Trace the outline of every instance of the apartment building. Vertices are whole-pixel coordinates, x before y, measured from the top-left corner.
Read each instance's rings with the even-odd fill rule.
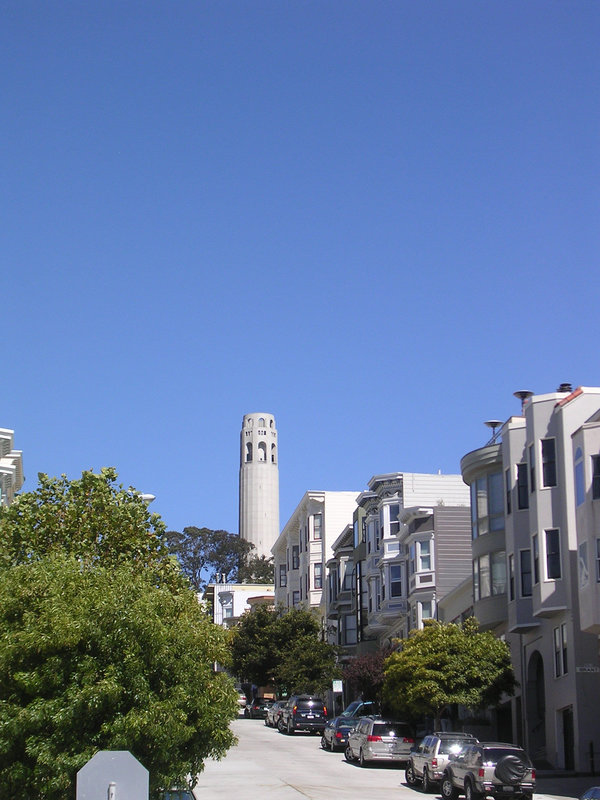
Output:
[[[16,493],[22,488],[24,481],[22,457],[22,451],[14,449],[14,431],[9,429],[0,429],[0,505],[6,506],[11,504]]]
[[[299,607],[318,609],[321,616],[325,617],[326,592],[325,568],[332,555],[332,544],[352,521],[358,492],[307,491],[285,526],[272,549],[274,559],[275,591],[275,605],[286,608]]]
[[[274,589],[272,584],[239,584],[226,582],[208,584],[201,599],[206,605],[211,614],[212,619],[215,624],[228,628],[235,627],[239,622],[242,615],[257,605],[261,604],[274,605]]]
[[[600,723],[591,699],[600,692],[600,670],[598,640],[600,630],[598,545],[600,488],[598,479],[600,439],[600,388],[581,387],[575,391],[563,383],[555,393],[537,395],[525,391],[515,393],[521,401],[521,414],[510,417],[486,445],[463,456],[460,471],[471,492],[473,610],[483,627],[508,641],[519,686],[515,697],[507,701],[496,721],[496,731],[509,733],[530,752],[537,764],[582,771],[590,769],[592,756],[600,753]]]

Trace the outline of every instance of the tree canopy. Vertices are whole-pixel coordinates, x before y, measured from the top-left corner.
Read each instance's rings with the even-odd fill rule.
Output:
[[[169,784],[200,772],[205,758],[222,756],[234,740],[227,723],[237,715],[237,696],[227,675],[213,672],[214,662],[226,664],[229,656],[227,632],[210,621],[164,543],[164,526],[159,517],[150,513],[139,492],[116,485],[116,471],[107,468],[98,475],[83,473],[81,480],[52,479],[42,474],[38,490],[20,495],[10,507],[0,509],[0,783],[2,796],[57,800],[73,795],[76,772],[98,749],[128,749],[150,772],[151,787]]]
[[[351,658],[343,665],[343,677],[346,683],[350,688],[354,696],[360,695],[363,700],[376,701],[380,706],[382,702],[382,694],[385,675],[384,668],[386,660],[391,654],[392,650],[388,647],[371,653],[365,653]]]
[[[438,726],[441,712],[450,704],[459,704],[474,709],[497,705],[503,693],[512,694],[516,684],[508,645],[489,632],[479,632],[478,622],[473,617],[460,625],[428,621],[422,630],[414,630],[399,650],[386,660],[383,699],[397,713],[416,718],[424,714],[433,716]]]
[[[297,608],[286,611],[260,606],[252,611],[246,612],[232,634],[231,648],[232,654],[232,671],[242,679],[260,686],[274,684],[279,693],[322,692],[330,686],[333,678],[340,674],[336,664],[336,649],[322,640],[320,624],[316,615],[312,612]]]
[[[181,531],[167,531],[166,538],[169,549],[177,557],[183,572],[197,592],[202,591],[208,582],[215,582],[223,575],[226,582],[240,582],[239,571],[245,568],[254,548],[253,544],[232,533],[222,530],[214,530],[204,527],[187,526]]]

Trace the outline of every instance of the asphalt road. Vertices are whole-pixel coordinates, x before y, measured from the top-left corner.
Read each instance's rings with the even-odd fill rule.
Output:
[[[221,762],[208,761],[194,792],[197,800],[300,800],[386,800],[422,800],[423,792],[409,787],[404,783],[404,770],[393,766],[376,765],[366,768],[346,763],[342,753],[323,751],[320,746],[320,736],[301,733],[288,736],[266,727],[262,720],[252,720],[241,717],[231,726],[239,741]],[[600,782],[598,778],[567,778],[548,776],[539,779],[536,800],[571,800],[578,797],[583,789]],[[428,795],[434,800],[439,794]]]

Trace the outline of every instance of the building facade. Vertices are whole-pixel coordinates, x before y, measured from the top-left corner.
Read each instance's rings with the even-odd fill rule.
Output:
[[[253,413],[244,415],[240,439],[239,503],[239,536],[256,546],[252,555],[270,557],[272,548],[279,535],[279,490],[278,445],[277,431],[273,415],[265,413]]]
[[[356,503],[357,492],[308,491],[303,497],[272,548],[275,574],[275,604],[284,608],[300,607],[316,609],[324,619],[326,609],[326,565],[332,556],[332,544],[351,522]]]
[[[11,504],[16,493],[22,488],[24,481],[22,455],[22,451],[14,449],[14,431],[9,429],[0,429],[0,505],[7,506]]]
[[[505,704],[496,723],[498,732],[510,728],[511,736],[528,750],[537,764],[582,771],[591,769],[591,754],[600,752],[600,724],[591,698],[600,692],[598,585],[600,574],[595,562],[598,547],[598,499],[594,495],[594,479],[599,449],[600,389],[562,385],[555,393],[538,395],[528,392],[515,393],[522,400],[521,414],[509,418],[500,429],[501,442],[494,437],[485,446],[462,457],[461,472],[471,491],[473,610],[483,627],[508,641],[519,686],[515,696]]]

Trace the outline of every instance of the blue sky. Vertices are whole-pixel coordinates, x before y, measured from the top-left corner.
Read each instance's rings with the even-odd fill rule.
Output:
[[[279,433],[281,523],[286,521],[306,490],[363,490],[372,474],[391,471],[458,472],[461,457],[489,437],[482,421],[518,413],[514,390],[554,391],[560,382],[598,386],[598,273],[600,190],[600,4],[595,0],[328,1],[238,0],[111,2],[0,1],[1,236],[3,357],[0,426],[15,429],[15,447],[23,451],[27,490],[36,488],[38,471],[77,478],[83,470],[115,465],[123,483],[156,495],[155,509],[172,529],[194,524],[237,531],[239,432],[245,412],[274,413]]]

